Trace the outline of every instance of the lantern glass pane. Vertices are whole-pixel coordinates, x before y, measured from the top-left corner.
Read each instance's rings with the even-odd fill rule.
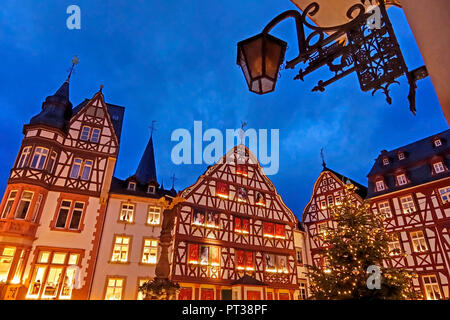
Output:
[[[248,85],[250,86],[250,81],[251,81],[248,69],[243,52],[244,51],[240,50],[240,63],[239,63],[243,72]]]
[[[282,50],[282,46],[278,43],[275,42],[268,39],[267,38],[265,45],[265,52],[266,52],[265,56],[266,76],[267,76],[274,79],[278,77],[278,72],[280,67]]]
[[[248,63],[248,68],[250,72],[251,78],[255,79],[254,78],[262,76],[263,69],[262,62],[262,50],[263,38],[258,38],[254,40],[247,43],[243,45],[243,49]]]
[[[261,79],[262,92],[260,93],[266,93],[270,92],[274,90],[275,81],[272,80],[268,78],[265,78]]]

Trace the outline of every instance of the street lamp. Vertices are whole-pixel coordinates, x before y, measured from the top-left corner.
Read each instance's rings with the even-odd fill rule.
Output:
[[[238,49],[237,62],[240,66],[243,72],[250,91],[259,94],[263,94],[274,91],[278,76],[279,71],[284,59],[287,43],[271,35],[262,33],[238,43]]]
[[[356,71],[362,91],[372,91],[372,96],[378,91],[384,92],[388,104],[392,103],[389,87],[393,84],[398,83],[397,78],[403,75],[407,77],[410,87],[408,98],[412,114],[416,113],[415,100],[416,82],[429,74],[424,66],[412,71],[408,70],[387,13],[384,0],[378,0],[379,7],[367,12],[364,5],[367,0],[360,0],[361,4],[352,5],[347,12],[348,23],[331,27],[320,27],[310,24],[308,20],[315,16],[320,9],[319,3],[314,2],[307,6],[302,13],[295,10],[289,10],[275,17],[264,29],[262,33],[238,43],[237,63],[241,68],[250,91],[260,94],[264,94],[274,91],[280,69],[283,62],[287,43],[269,34],[276,25],[288,18],[295,18],[299,52],[298,56],[285,64],[285,69],[293,69],[300,63],[305,63],[306,69],[300,69],[294,80],[304,80],[305,76],[326,65],[334,75],[326,81],[320,80],[312,91],[325,91],[325,87]]]

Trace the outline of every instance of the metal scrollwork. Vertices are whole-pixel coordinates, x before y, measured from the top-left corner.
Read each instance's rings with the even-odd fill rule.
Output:
[[[356,4],[349,8],[346,14],[350,22],[337,26],[320,27],[311,24],[308,19],[313,18],[320,10],[320,5],[314,1],[304,9],[303,13],[293,10],[286,11],[278,16],[269,23],[262,33],[268,33],[280,22],[291,17],[296,21],[299,54],[295,59],[286,62],[286,69],[292,69],[300,62],[304,64],[305,68],[301,68],[294,79],[303,81],[305,76],[325,65],[334,75],[329,79],[320,81],[312,90],[323,92],[328,85],[354,72],[357,74],[362,91],[372,91],[372,95],[379,91],[385,93],[387,103],[391,105],[390,86],[395,83],[400,84],[396,79],[403,75],[407,77],[410,87],[410,92],[408,98],[411,110],[415,115],[415,97],[416,81],[423,78],[424,72],[418,73],[422,76],[416,76],[408,70],[386,10],[384,0],[377,1],[378,6],[376,19],[379,19],[377,27],[370,26],[368,21],[374,17],[374,12],[366,12],[365,2],[372,4],[372,0],[361,0],[361,4]],[[304,30],[309,29],[308,36]]]

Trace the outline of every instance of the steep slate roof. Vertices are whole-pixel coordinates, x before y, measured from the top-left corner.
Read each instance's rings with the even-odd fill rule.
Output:
[[[142,184],[146,184],[150,182],[157,182],[155,160],[153,144],[152,135],[151,135],[145,150],[142,156],[135,174],[136,179]]]
[[[47,97],[42,105],[42,109],[39,114],[32,117],[29,123],[31,125],[45,125],[66,131],[68,123],[72,114],[72,105],[69,98],[69,80],[67,79],[56,92],[55,94]]]
[[[442,157],[444,164],[448,167],[450,163],[450,129],[428,137],[399,148],[389,151],[382,151],[376,160],[368,175],[369,181],[369,191],[368,198],[418,185],[450,176],[449,170],[436,175],[431,175],[431,165],[430,160],[434,157]],[[402,186],[396,186],[395,179],[395,171],[405,169],[407,177],[411,182]],[[388,188],[381,192],[375,192],[375,182],[373,178],[382,176]],[[434,140],[437,138],[441,139],[442,145],[437,148],[434,144]],[[399,161],[398,156],[399,151],[405,153],[405,159]],[[383,164],[383,157],[388,157],[389,161],[388,165]]]
[[[339,173],[325,166],[323,170],[324,171],[328,171],[332,173],[336,176],[345,184],[349,181],[355,186],[357,187],[356,192],[362,199],[365,199],[367,195],[368,189],[363,185]]]
[[[246,274],[244,276],[237,280],[233,282],[232,281],[232,285],[249,285],[264,286],[265,284],[265,283],[258,280],[253,277],[250,276]]]
[[[120,142],[123,121],[125,108],[122,106],[120,106],[108,103],[105,102],[107,107],[107,110],[110,116],[114,129],[116,135]],[[72,111],[73,115],[75,115],[91,100],[89,99],[85,99],[84,101],[75,107]]]
[[[137,183],[136,190],[128,190],[128,180],[122,180],[113,176],[111,183],[110,192],[113,193],[118,194],[131,195],[145,197],[158,199],[164,196],[168,196],[175,197],[177,194],[176,190],[172,189],[173,190],[166,190],[163,188],[155,188],[155,194],[149,193],[147,191],[148,184],[143,184]]]

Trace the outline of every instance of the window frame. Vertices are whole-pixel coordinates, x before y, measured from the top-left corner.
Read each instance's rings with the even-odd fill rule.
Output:
[[[439,198],[442,204],[445,205],[449,203],[450,203],[450,185],[445,187],[439,188],[438,188],[437,192],[439,196]],[[445,200],[444,201],[443,196],[447,197],[447,200]],[[447,191],[443,193],[440,192],[443,190]]]
[[[430,250],[429,244],[426,236],[426,232],[423,231],[425,230],[420,229],[418,230],[410,231],[409,234],[410,241],[413,254],[414,253],[418,253],[418,254],[422,253],[427,252]],[[414,243],[415,240],[419,242],[418,243],[421,247],[423,243],[425,246],[425,249],[423,250],[416,250],[416,247]],[[423,235],[420,237],[414,237],[413,234],[418,234],[420,233]],[[423,238],[423,242],[422,244],[421,241]]]
[[[378,179],[380,180],[375,181],[375,191],[377,192],[381,192],[386,190],[386,185],[383,179]],[[379,187],[381,186],[382,188]]]
[[[433,168],[433,170],[434,174],[438,174],[442,173],[446,171],[445,165],[444,165],[443,161],[437,161],[432,164]],[[437,170],[437,166],[438,167],[440,171]]]
[[[118,234],[114,234],[113,237],[111,254],[110,255],[109,263],[116,264],[128,264],[130,263],[131,249],[133,235]],[[119,237],[128,239],[126,261],[114,260],[114,256],[116,244],[118,244],[116,240]],[[122,249],[119,254],[122,255]],[[119,244],[123,247],[123,243]]]
[[[91,131],[92,127],[84,125],[83,125],[80,131],[79,139],[82,141],[88,142],[90,141]],[[83,139],[83,137],[85,132],[85,128],[89,129],[88,130],[87,132],[87,136],[86,139]]]
[[[14,220],[23,220],[23,221],[27,220],[27,216],[28,216],[30,212],[30,207],[31,209],[32,205],[34,199],[35,191],[26,190],[22,190],[20,194],[20,198],[17,205],[15,209],[14,216]],[[25,193],[31,193],[31,198],[24,201],[28,202],[28,206],[24,217],[22,218],[18,218],[17,215],[18,212],[20,207],[21,202],[23,199]]]
[[[387,199],[388,200],[384,200],[377,202],[377,207],[379,214],[383,215],[384,218],[393,218],[393,212],[390,201]],[[385,209],[386,207],[383,208],[380,206],[384,204],[387,204],[387,208],[389,209],[389,214],[386,214],[382,212],[382,209]]]
[[[146,225],[151,226],[160,226],[162,222],[162,208],[156,205],[148,205],[147,208]],[[149,222],[150,214],[153,214],[153,217],[155,217],[155,213],[158,213],[159,218],[158,223],[151,223]],[[151,211],[151,209],[156,209],[159,211]]]
[[[30,157],[32,149],[33,149],[32,146],[24,146],[17,161],[16,168],[26,168],[29,162],[31,157]]]
[[[135,223],[136,204],[137,203],[129,202],[121,202],[117,221],[118,223],[131,224]],[[131,219],[132,220],[126,220],[122,219],[122,213],[124,209],[124,206],[132,206]],[[127,211],[131,210],[130,208],[126,208]]]
[[[8,197],[7,197],[3,207],[2,210],[2,212],[0,216],[0,219],[8,219],[8,218],[13,210],[17,199],[19,194],[19,190],[17,189],[11,189],[9,192]],[[10,206],[8,211],[5,215],[6,209],[8,206],[8,202],[10,201],[12,200],[11,206]],[[15,193],[12,199],[11,197],[11,193],[12,193],[15,192]]]
[[[397,186],[403,186],[408,184],[409,182],[407,177],[405,173],[401,173],[401,174],[396,175],[396,182]]]
[[[427,274],[421,276],[421,280],[422,284],[425,294],[427,300],[438,300],[444,298],[440,281],[439,277],[435,274]],[[429,294],[427,288],[428,285],[434,286],[435,284],[439,292],[439,299],[436,299],[434,290],[433,293],[434,298],[432,299],[430,299]],[[426,284],[425,279],[426,278],[431,279],[433,276],[436,281],[435,283]]]
[[[99,143],[100,141],[101,133],[101,129],[99,128],[95,128],[93,127],[91,131],[91,132],[90,136],[89,141],[93,143]],[[95,131],[96,132],[98,132],[97,139],[95,140],[93,140],[94,136]]]
[[[407,195],[399,197],[400,208],[402,213],[405,214],[413,214],[417,213],[418,209],[413,194],[408,194],[410,195]],[[413,205],[414,210],[411,212],[405,212],[405,209],[403,205],[402,199],[409,198],[409,197],[411,198],[411,202]],[[408,209],[410,208],[412,207],[408,207]]]
[[[157,238],[155,238],[143,237],[142,242],[142,247],[140,260],[139,264],[144,265],[150,266],[154,266],[158,263],[159,253],[159,242]],[[152,250],[155,250],[156,252],[155,258],[155,262],[144,262],[144,257],[145,249],[149,247],[149,258],[151,255]],[[150,241],[150,246],[146,246],[145,243],[146,241]],[[152,246],[153,241],[157,242],[156,243],[156,246]]]
[[[122,281],[122,285],[120,288],[120,298],[119,300],[124,300],[124,294],[126,286],[126,281],[127,277],[125,276],[112,276],[108,275],[107,277],[106,275],[105,288],[104,293],[103,300],[117,301],[118,299],[106,299],[108,291],[109,285],[109,280],[116,280],[114,281],[120,280]]]
[[[42,146],[35,146],[34,150],[33,155],[31,158],[31,161],[29,165],[29,168],[36,170],[44,170],[46,167],[50,153],[50,149],[47,148]],[[36,157],[36,162],[34,167],[33,165],[34,161],[35,163],[35,159]]]
[[[84,220],[89,204],[89,196],[76,196],[69,194],[61,194],[57,204],[53,219],[50,223],[50,229],[54,231],[70,232],[81,233],[84,229]],[[64,207],[69,209],[66,217],[64,227],[56,227],[58,221],[63,202],[70,202],[70,207]],[[72,223],[74,210],[79,212],[80,208],[76,208],[76,204],[83,203],[83,205],[77,229],[71,228],[70,227]]]

